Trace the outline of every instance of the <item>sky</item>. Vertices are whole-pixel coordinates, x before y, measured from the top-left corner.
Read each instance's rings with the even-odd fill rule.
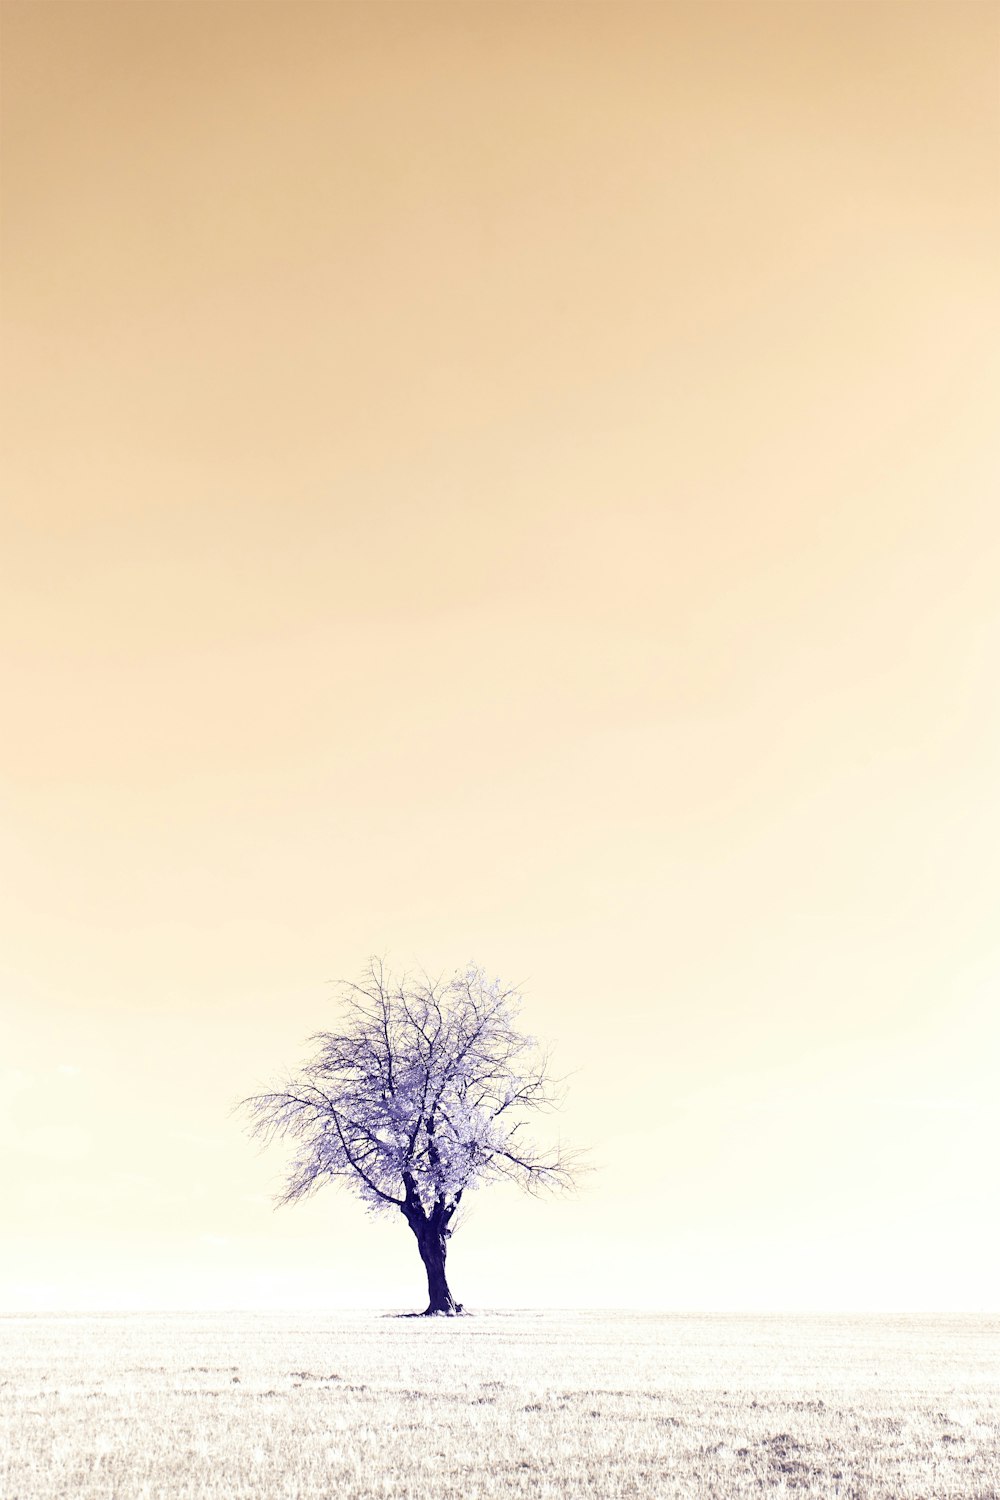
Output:
[[[525,1028],[550,1042],[569,1089],[562,1113],[541,1127],[589,1148],[593,1169],[572,1196],[536,1202],[499,1187],[474,1198],[448,1257],[453,1290],[467,1305],[809,1310],[1000,1310],[1000,445],[998,439],[1000,8],[990,0],[896,3],[339,4],[16,0],[3,6],[3,405],[0,1008],[0,1310],[422,1306],[422,1268],[403,1220],[376,1220],[339,1187],[275,1212],[285,1154],[251,1142],[233,1104],[301,1063],[310,1033],[337,1025],[337,980],[357,978],[369,956],[445,974],[473,960],[523,991]]]

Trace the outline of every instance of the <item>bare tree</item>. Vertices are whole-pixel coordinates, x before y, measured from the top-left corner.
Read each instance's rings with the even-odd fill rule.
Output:
[[[287,1134],[299,1143],[280,1202],[302,1199],[327,1179],[346,1179],[374,1212],[400,1212],[415,1236],[428,1281],[428,1314],[461,1312],[446,1279],[446,1251],[459,1205],[468,1191],[493,1180],[509,1178],[531,1191],[568,1186],[578,1157],[558,1146],[543,1151],[522,1134],[527,1113],[553,1107],[558,1101],[546,1056],[517,1026],[521,996],[474,966],[448,980],[393,980],[375,958],[361,983],[340,986],[345,1015],[342,1031],[315,1034],[316,1054],[284,1087],[244,1099],[254,1134],[267,1141]]]

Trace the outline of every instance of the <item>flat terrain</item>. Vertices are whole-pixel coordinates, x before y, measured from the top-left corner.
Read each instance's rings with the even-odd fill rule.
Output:
[[[863,1500],[1000,1500],[1000,1319],[760,1317],[488,1312],[456,1320],[403,1319],[378,1313],[49,1316],[0,1318],[0,1493],[4,1500],[47,1500],[51,1497],[178,1500],[252,1496],[267,1500],[527,1496],[606,1500],[628,1496],[727,1497],[772,1494]]]

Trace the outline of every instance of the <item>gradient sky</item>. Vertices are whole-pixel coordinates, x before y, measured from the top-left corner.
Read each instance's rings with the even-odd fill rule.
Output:
[[[998,435],[1000,10],[995,3],[484,4],[46,3],[3,7],[4,645],[0,1308],[421,1305],[422,1269],[403,1221],[375,1221],[339,1190],[275,1214],[282,1150],[259,1154],[229,1107],[303,1058],[306,1035],[336,1020],[329,980],[356,976],[369,954],[445,971],[474,960],[525,990],[525,1019],[573,1074],[561,1130],[591,1147],[597,1170],[572,1200],[535,1204],[504,1190],[481,1194],[451,1250],[455,1293],[471,1305],[623,1305],[687,1308],[1000,1309],[1000,447]]]

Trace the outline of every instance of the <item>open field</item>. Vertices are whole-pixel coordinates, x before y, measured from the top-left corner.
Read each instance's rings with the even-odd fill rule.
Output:
[[[517,1312],[481,1314],[454,1320],[402,1319],[380,1314],[175,1314],[7,1317],[0,1319],[0,1492],[5,1500],[259,1497],[263,1500],[355,1500],[359,1497],[627,1497],[732,1497],[767,1493],[858,1500],[1000,1500],[1000,1319],[699,1316]]]

